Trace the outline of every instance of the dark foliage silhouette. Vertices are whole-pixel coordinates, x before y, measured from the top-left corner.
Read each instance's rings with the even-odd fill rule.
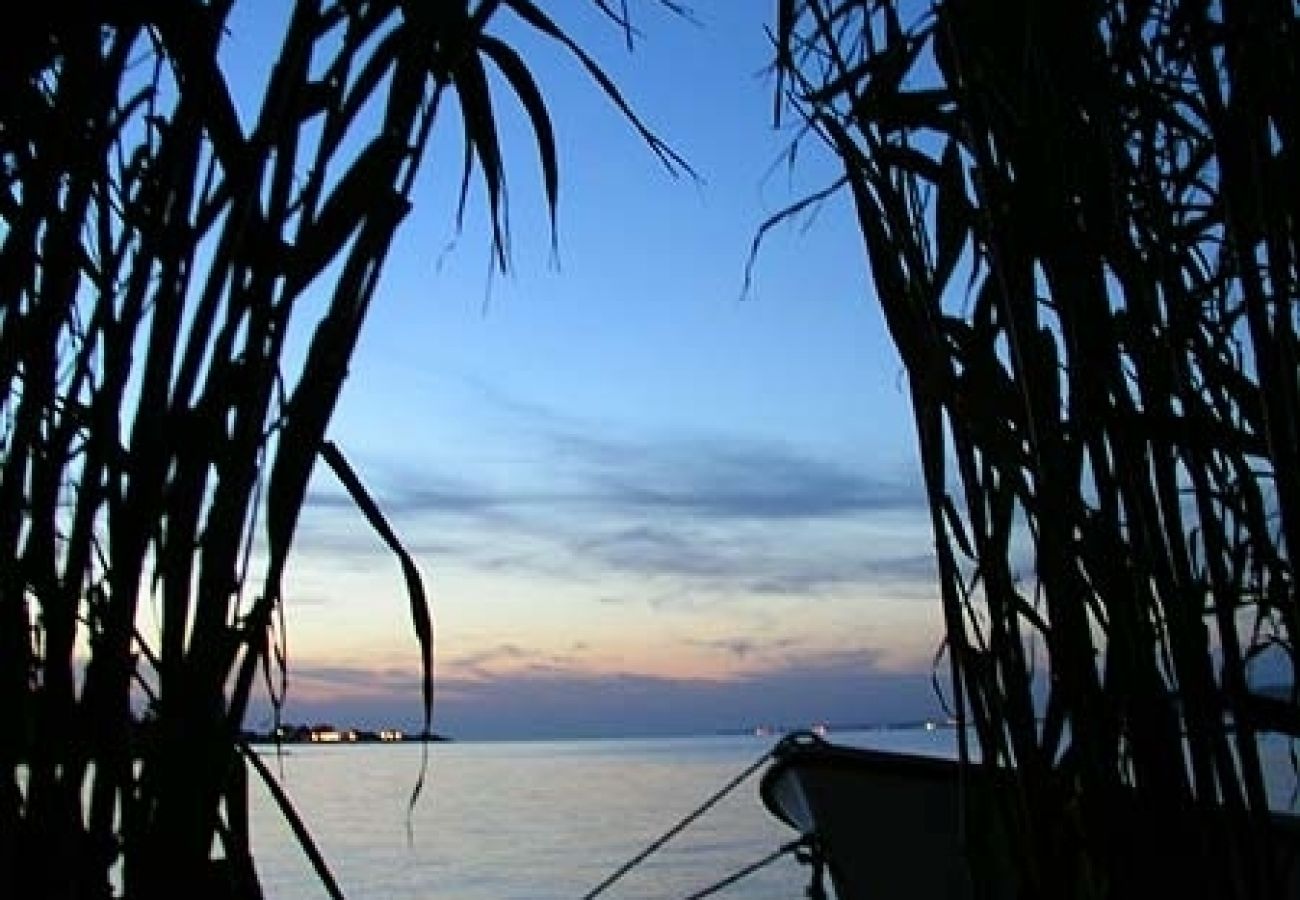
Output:
[[[532,0],[430,3],[413,0],[301,0],[284,4],[279,50],[249,120],[242,119],[219,56],[235,0],[115,0],[92,4],[54,1],[30,8],[0,36],[0,501],[0,896],[28,898],[107,897],[112,873],[127,897],[258,897],[245,808],[247,759],[262,778],[272,774],[238,741],[251,693],[262,676],[278,698],[284,689],[283,578],[310,475],[323,447],[370,521],[399,553],[423,660],[423,706],[427,731],[432,707],[432,623],[418,571],[325,434],[393,238],[412,204],[412,187],[435,126],[458,127],[463,146],[462,207],[475,178],[484,190],[499,266],[508,264],[503,155],[493,103],[517,101],[531,125],[545,198],[553,213],[560,187],[557,141],[541,90],[520,53],[493,31],[505,17],[569,55],[671,170],[682,162],[645,127],[592,58]],[[293,334],[306,342],[301,364],[284,352]],[[594,3],[624,29],[623,6]],[[327,889],[338,889],[307,841]]]
[[[1268,811],[1256,742],[1262,732],[1300,736],[1294,643],[1300,624],[1294,558],[1300,539],[1300,368],[1297,364],[1298,123],[1293,93],[1300,62],[1296,7],[1291,2],[1118,2],[779,0],[775,47],[782,106],[843,163],[837,188],[853,196],[875,292],[908,375],[938,557],[955,713],[974,728],[984,758],[1017,766],[1019,789],[1002,811],[1020,851],[1022,884],[1032,896],[1275,896],[1280,889],[1268,842]]]

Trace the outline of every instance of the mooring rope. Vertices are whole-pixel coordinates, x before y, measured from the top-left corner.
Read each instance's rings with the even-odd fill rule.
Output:
[[[815,852],[811,838],[805,836],[787,843],[760,859],[747,865],[714,883],[688,896],[683,900],[701,900],[739,881],[788,854],[793,854],[803,862],[813,861],[817,857],[808,855]],[[808,890],[808,897],[824,898],[824,893],[814,893],[820,890],[821,871],[819,863],[814,863],[813,881]],[[805,851],[801,857],[800,851]]]
[[[620,879],[720,801],[768,762],[784,743],[785,738],[761,755],[758,759],[671,828],[616,870],[593,889],[583,896],[582,900],[592,900]],[[759,868],[789,851],[784,847],[752,868]],[[714,887],[694,896],[702,897],[720,888]],[[731,878],[730,883],[739,878]],[[797,841],[792,844],[802,843]]]

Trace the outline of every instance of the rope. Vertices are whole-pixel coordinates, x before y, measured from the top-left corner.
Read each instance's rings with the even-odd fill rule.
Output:
[[[603,892],[715,805],[770,760],[783,741],[762,754],[758,759],[670,829],[625,863],[589,892],[583,896],[582,900],[592,900]],[[783,848],[777,855],[787,851]],[[765,866],[770,859],[761,863]]]
[[[807,850],[809,846],[809,839],[805,837],[787,843],[759,860],[745,866],[728,876],[688,896],[683,900],[701,900],[735,883],[788,854],[794,853],[801,862],[805,861],[800,855],[800,850]],[[814,883],[819,882],[819,874],[814,874]],[[810,886],[809,897],[814,896]]]

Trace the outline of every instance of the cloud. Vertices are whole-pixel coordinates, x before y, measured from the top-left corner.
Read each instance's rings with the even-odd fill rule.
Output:
[[[574,549],[575,554],[589,560],[597,561],[609,569],[642,574],[703,576],[708,577],[734,574],[737,570],[736,562],[726,548],[715,544],[711,546],[699,535],[686,528],[671,529],[663,526],[636,525],[578,543]]]
[[[528,655],[523,649],[514,644],[506,643],[474,653],[460,655],[449,661],[454,669],[464,670],[477,677],[484,677],[489,675],[493,664],[504,661],[511,662],[516,662],[524,658]]]
[[[778,522],[796,519],[819,519],[923,508],[923,494],[910,480],[878,478],[868,473],[866,461],[836,462],[795,448],[736,436],[618,437],[594,425],[585,431],[539,410],[527,416],[535,425],[511,456],[507,482],[485,467],[461,467],[459,475],[431,474],[427,463],[381,463],[378,467],[383,509],[403,514],[494,520],[560,509],[623,515],[681,514],[697,520]],[[335,507],[349,502],[335,491],[322,489],[312,493],[312,504]]]
[[[937,565],[934,553],[928,553],[878,558],[869,563],[873,573],[885,578],[907,581],[921,580],[930,583],[936,582],[937,574]]]
[[[416,671],[403,668],[310,664],[299,663],[291,660],[288,667],[287,680],[289,696],[298,698],[308,706],[318,709],[322,715],[327,714],[332,703],[344,708],[358,702],[378,701],[389,702],[398,698],[408,698],[412,710],[417,710],[420,702],[420,674]]]
[[[490,648],[449,658],[446,666],[452,671],[463,674],[457,677],[464,679],[487,679],[499,677],[502,671],[520,671],[547,672],[572,668],[577,662],[575,655],[537,652],[506,642]],[[572,654],[580,654],[587,649],[583,642],[577,641],[571,647]]]
[[[867,527],[859,527],[844,534],[822,535],[750,532],[741,534],[688,521],[633,525],[581,541],[572,548],[573,555],[611,571],[643,577],[690,583],[692,596],[709,589],[732,595],[812,598],[865,594],[934,600],[936,594],[933,558],[927,554],[888,555],[884,548],[869,544]],[[682,591],[657,592],[658,605],[676,605]]]
[[[864,549],[861,554],[853,555],[842,553],[828,552],[822,557],[803,558],[783,561],[769,571],[753,573],[743,582],[747,591],[762,595],[800,597],[814,597],[838,594],[870,587],[876,589],[889,580],[883,570],[888,568],[888,562],[864,558],[870,549]]]
[[[469,478],[432,475],[426,471],[386,466],[381,477],[382,488],[370,488],[385,515],[406,515],[431,514],[477,518],[498,518],[504,516],[509,508],[530,501],[527,493],[503,493]],[[349,510],[361,516],[353,500],[343,490],[332,487],[319,487],[314,481],[308,496],[308,504],[312,509],[329,510]]]
[[[731,439],[712,440],[698,439],[661,444],[647,452],[629,452],[621,457],[623,461],[596,474],[594,481],[611,506],[650,512],[682,513],[698,520],[733,521],[738,520],[780,522],[799,519],[822,519],[918,508],[922,497],[911,486],[873,478],[864,471],[783,447]]]
[[[619,596],[607,595],[597,598],[596,602],[603,605],[616,606],[627,606],[639,602],[632,598],[624,596]]]
[[[448,565],[485,575],[563,581],[602,579],[612,574],[638,576],[667,606],[688,595],[695,604],[753,595],[819,597],[889,590],[893,596],[931,597],[934,574],[926,559],[900,547],[908,535],[929,536],[923,497],[913,478],[873,475],[870,459],[832,459],[793,445],[735,435],[634,435],[600,423],[580,422],[538,404],[523,403],[479,384],[476,390],[513,437],[496,452],[440,469],[437,460],[393,457],[360,461],[380,505],[408,549],[435,571]],[[301,545],[334,567],[373,568],[388,552],[336,488],[325,481],[314,487]],[[625,603],[651,600],[617,588]]]
[[[781,638],[763,642],[748,636],[736,636],[713,639],[698,639],[690,638],[685,641],[688,645],[708,649],[722,651],[742,661],[753,656],[766,656],[778,651],[787,650],[798,645],[798,641],[792,638]]]

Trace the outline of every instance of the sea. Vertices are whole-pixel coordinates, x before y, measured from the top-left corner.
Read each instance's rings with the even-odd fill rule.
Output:
[[[316,842],[345,897],[355,900],[513,900],[585,897],[761,761],[781,736],[735,734],[677,738],[469,742],[333,745],[297,744],[263,752]],[[797,836],[761,806],[757,770],[599,894],[601,898],[684,900],[722,882],[772,854]],[[314,900],[329,896],[268,792],[255,782],[250,787],[253,852],[267,900]],[[749,900],[786,900],[805,896],[812,870],[788,854],[710,895]],[[897,728],[835,733],[827,737],[841,743],[940,756],[954,754],[952,729]],[[1267,738],[1262,746],[1273,806],[1300,812],[1289,743]],[[410,799],[423,770],[423,785],[413,805]]]

